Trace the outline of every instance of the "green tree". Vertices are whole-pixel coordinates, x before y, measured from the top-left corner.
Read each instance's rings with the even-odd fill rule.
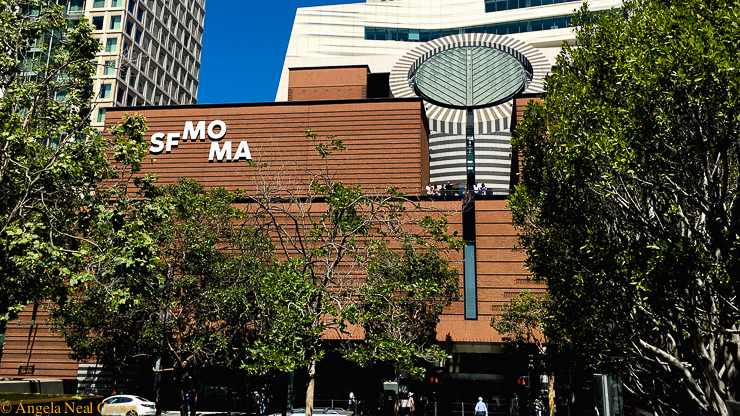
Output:
[[[548,315],[548,335],[580,352],[580,362],[626,375],[626,386],[637,396],[649,402],[658,414],[686,414],[698,410],[714,415],[727,415],[726,400],[738,399],[740,352],[738,296],[738,183],[740,171],[739,67],[740,5],[737,1],[626,1],[620,10],[598,14],[582,11],[578,16],[577,47],[565,46],[549,79],[542,103],[528,104],[523,123],[517,128],[515,144],[523,156],[522,179],[509,203],[520,230],[520,243],[528,252],[528,265],[536,279],[545,279],[552,302]]]
[[[256,321],[252,306],[261,286],[275,273],[271,260],[272,244],[267,237],[239,223],[243,213],[233,206],[234,195],[221,188],[206,191],[202,185],[190,180],[181,180],[172,185],[157,187],[153,177],[139,177],[131,183],[124,182],[111,193],[110,205],[99,204],[82,215],[88,218],[87,225],[94,230],[85,251],[88,274],[72,282],[69,298],[53,314],[55,324],[78,359],[94,359],[117,374],[137,357],[153,362],[157,357],[164,357],[165,368],[157,370],[174,372],[180,393],[182,415],[186,414],[185,396],[200,369],[206,366],[231,366],[234,360],[240,360],[243,341],[255,330],[244,323]]]
[[[335,348],[324,338],[327,333],[336,334],[348,341],[338,352],[362,365],[385,361],[415,377],[424,376],[424,362],[441,360],[447,354],[434,344],[434,331],[443,307],[458,296],[458,275],[443,253],[461,248],[460,238],[448,233],[445,215],[426,215],[420,206],[408,209],[414,204],[393,188],[380,195],[367,194],[358,186],[346,185],[334,180],[327,164],[317,172],[306,172],[311,178],[306,191],[292,193],[290,188],[272,183],[271,178],[289,179],[271,171],[267,165],[254,165],[259,175],[265,169],[261,190],[255,195],[244,195],[244,201],[252,226],[272,235],[276,245],[276,254],[292,270],[287,275],[298,276],[309,284],[312,295],[293,303],[284,298],[280,303],[292,305],[291,314],[279,317],[269,329],[246,341],[245,347],[251,359],[242,367],[252,372],[306,368],[309,381],[306,392],[306,414],[312,415],[315,367],[328,350]],[[335,136],[328,136],[325,143],[309,130],[306,139],[318,143],[316,150],[325,162],[332,153],[346,149]],[[292,343],[275,342],[288,338]]]
[[[92,200],[97,184],[108,175],[104,139],[89,127],[92,92],[89,88],[96,67],[91,63],[100,47],[99,43],[92,35],[92,27],[83,20],[73,24],[64,17],[63,7],[48,1],[36,0],[1,0],[0,8],[0,133],[0,230],[0,320],[4,321],[30,302],[51,299],[79,265],[79,257],[76,252],[79,237],[72,232],[78,211]]]

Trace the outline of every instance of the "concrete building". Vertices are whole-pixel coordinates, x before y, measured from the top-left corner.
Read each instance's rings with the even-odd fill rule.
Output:
[[[553,64],[563,42],[573,42],[575,38],[570,20],[583,1],[544,0],[368,0],[364,3],[302,8],[297,11],[275,101],[301,100],[307,86],[293,83],[300,82],[292,73],[298,69],[325,67],[367,66],[368,71],[368,98],[388,97],[403,98],[417,96],[424,98],[430,131],[430,182],[434,187],[450,182],[457,190],[475,183],[485,184],[490,194],[507,195],[511,186],[509,165],[511,160],[510,129],[513,95],[543,92],[544,77]],[[339,99],[335,84],[330,87],[313,84],[311,94],[314,99]],[[591,10],[608,10],[621,4],[620,0],[596,0],[589,3]]]
[[[96,96],[92,122],[94,127],[102,128],[105,118],[106,108],[118,106],[173,105],[187,105],[197,103],[205,10],[205,0],[69,0],[66,5],[70,19],[85,17],[95,28],[94,35],[101,43],[103,49],[96,57],[97,70],[93,86]]]

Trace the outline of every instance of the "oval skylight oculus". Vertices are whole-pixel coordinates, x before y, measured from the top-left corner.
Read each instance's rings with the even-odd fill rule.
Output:
[[[419,96],[438,105],[456,108],[478,108],[496,105],[511,99],[516,94],[526,89],[527,83],[531,78],[531,73],[525,70],[525,65],[513,55],[495,48],[482,46],[467,46],[449,49],[436,54],[422,62],[410,81]]]

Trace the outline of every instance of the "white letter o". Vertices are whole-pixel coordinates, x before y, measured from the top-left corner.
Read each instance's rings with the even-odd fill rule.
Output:
[[[212,140],[218,140],[224,137],[226,133],[226,125],[223,121],[219,120],[213,120],[209,125],[207,131],[208,136]],[[214,127],[220,127],[220,130],[218,134],[214,133]]]

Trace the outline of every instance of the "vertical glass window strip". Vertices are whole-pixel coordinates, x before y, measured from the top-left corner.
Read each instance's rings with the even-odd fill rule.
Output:
[[[103,123],[105,120],[106,109],[104,108],[102,108],[98,110],[97,118],[97,122],[99,123]]]
[[[466,150],[467,172],[468,174],[475,173],[475,161],[474,136],[473,132],[474,130],[471,126],[466,129]]]
[[[105,6],[105,0],[94,0],[93,3],[93,8],[104,8]]]
[[[135,9],[135,0],[129,0],[128,7],[128,11],[133,14]]]
[[[477,290],[475,256],[475,243],[466,243],[464,250],[464,301],[465,319],[477,319]]]

